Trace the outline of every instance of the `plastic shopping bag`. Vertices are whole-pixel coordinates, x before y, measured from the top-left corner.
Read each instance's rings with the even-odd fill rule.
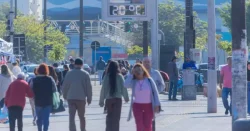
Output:
[[[8,123],[8,110],[6,106],[4,106],[0,111],[0,123]]]

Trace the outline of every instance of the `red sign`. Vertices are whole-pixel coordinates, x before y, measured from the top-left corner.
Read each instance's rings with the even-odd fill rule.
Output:
[[[112,58],[128,58],[128,55],[126,54],[112,54]]]

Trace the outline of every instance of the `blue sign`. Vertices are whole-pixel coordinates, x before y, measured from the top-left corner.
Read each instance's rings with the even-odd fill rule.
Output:
[[[101,47],[97,49],[96,52],[96,63],[99,59],[101,55],[102,56],[104,61],[106,62],[111,59],[112,55],[111,47]],[[92,50],[92,63],[94,66],[95,62],[95,50]]]

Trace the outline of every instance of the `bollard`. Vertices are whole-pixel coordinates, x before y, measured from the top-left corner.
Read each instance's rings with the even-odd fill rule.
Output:
[[[238,119],[240,120],[236,120],[233,124],[234,124],[233,127],[233,131],[249,131],[250,129],[250,120],[246,119]]]

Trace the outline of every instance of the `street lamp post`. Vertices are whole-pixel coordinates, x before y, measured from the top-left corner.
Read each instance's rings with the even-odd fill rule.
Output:
[[[214,0],[208,0],[208,38],[208,76],[208,100],[207,104],[208,104],[207,108],[207,112],[210,113],[216,113],[217,111],[217,80],[216,61],[216,39],[215,35],[216,33],[215,14],[215,5]]]
[[[46,39],[47,39],[46,36],[46,31],[47,27],[46,29],[47,26],[45,26],[44,29],[44,45],[45,43],[44,50],[44,61],[46,64],[47,58],[47,52]],[[45,24],[47,21],[47,0],[44,0],[44,12],[43,17]]]
[[[79,43],[79,57],[83,57],[83,0],[80,0],[80,24],[79,22],[80,26],[80,30]]]
[[[158,35],[158,0],[155,0],[154,5],[152,5],[153,9],[151,10],[155,11],[153,13],[153,19],[151,21],[151,40],[152,56],[152,63],[155,63],[151,66],[155,69],[159,69],[159,50]]]
[[[163,38],[162,37],[163,41],[163,45],[167,44],[165,42],[165,33],[161,30],[159,28],[159,32],[162,34]]]
[[[143,21],[143,56],[146,57],[148,56],[148,21]]]
[[[17,18],[17,0],[15,0],[15,18]]]

